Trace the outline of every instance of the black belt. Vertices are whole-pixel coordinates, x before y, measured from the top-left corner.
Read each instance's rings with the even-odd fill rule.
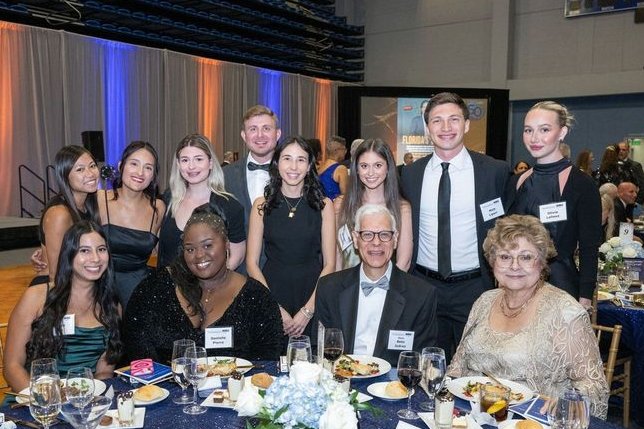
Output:
[[[447,277],[444,277],[439,273],[433,270],[431,270],[423,266],[416,264],[415,267],[416,270],[427,277],[441,281],[447,283],[454,283],[477,278],[481,276],[481,272],[480,268],[462,272],[454,273]]]

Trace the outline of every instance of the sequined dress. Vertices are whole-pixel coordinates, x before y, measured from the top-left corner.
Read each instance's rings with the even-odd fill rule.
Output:
[[[200,327],[195,328],[183,309],[177,297],[175,284],[167,269],[162,269],[142,282],[133,293],[125,313],[123,334],[125,345],[129,360],[144,358],[151,358],[158,362],[169,362],[172,357],[173,342],[178,339],[193,339],[198,346],[204,346],[204,331]],[[253,360],[278,360],[280,355],[282,330],[281,318],[277,304],[265,286],[250,277],[221,318],[208,327],[233,326],[233,348],[217,349],[208,349],[209,355],[232,356]]]
[[[448,371],[449,376],[456,377],[481,375],[485,372],[523,384],[540,393],[553,394],[567,387],[575,387],[588,395],[591,401],[591,412],[595,417],[606,418],[608,391],[596,339],[590,325],[588,314],[581,305],[565,292],[547,283],[543,288],[535,317],[528,326],[516,333],[494,331],[489,325],[489,314],[495,300],[503,290],[497,289],[485,292],[474,304],[465,327],[463,336]]]

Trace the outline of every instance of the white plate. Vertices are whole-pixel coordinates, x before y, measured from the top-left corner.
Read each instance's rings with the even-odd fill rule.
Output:
[[[231,409],[236,405],[234,401],[229,400],[228,395],[228,391],[225,389],[216,389],[210,393],[206,399],[200,405],[207,407],[222,408],[226,408]],[[224,397],[223,402],[214,402],[213,399],[215,392],[224,392]]]
[[[208,357],[208,364],[211,365],[215,363],[215,361],[226,360],[232,360],[234,359],[237,366],[250,366],[246,368],[237,371],[243,374],[253,369],[250,367],[254,364],[246,359],[240,358],[221,356],[215,356],[213,357]],[[230,376],[219,376],[222,378],[227,378]]]
[[[471,400],[478,401],[479,397],[472,397],[465,395],[464,390],[468,383],[483,383],[494,382],[486,376],[474,376],[472,377],[463,377],[451,380],[449,380],[446,384],[447,389],[454,395],[464,400],[469,401]],[[522,393],[524,396],[523,400],[519,401],[514,400],[510,401],[510,405],[514,405],[526,402],[534,397],[534,392],[527,387],[515,382],[500,378],[498,380],[512,390],[512,393]]]
[[[387,395],[386,391],[386,387],[389,382],[379,382],[370,384],[367,388],[368,393],[376,397],[386,400],[392,400],[390,401],[405,399],[407,398],[407,395],[400,397],[394,397]],[[412,389],[411,394],[413,396],[416,390]]]
[[[523,421],[523,419],[511,419],[499,423],[498,425],[498,429],[515,429],[518,422]],[[537,420],[532,420],[536,423],[540,424],[543,429],[550,429],[550,426],[544,424],[536,421]]]
[[[94,396],[98,396],[105,392],[107,388],[106,384],[103,381],[94,379],[94,383],[95,389]],[[16,396],[16,402],[21,403],[19,404],[29,403],[29,399],[21,396]],[[18,392],[22,395],[30,396],[30,391],[28,387]],[[66,379],[61,381],[66,382]]]
[[[135,406],[143,406],[155,404],[164,400],[168,397],[170,393],[167,389],[163,388],[159,388],[163,391],[162,397],[156,398],[150,401],[143,401],[136,399],[134,399]],[[137,389],[133,389],[133,391],[135,390]]]
[[[363,364],[376,363],[379,365],[379,372],[374,374],[368,375],[357,375],[348,378],[357,379],[364,379],[376,377],[380,376],[387,373],[391,370],[391,365],[386,360],[379,358],[371,356],[363,355],[352,355],[346,355],[353,359],[358,361]],[[343,357],[341,355],[340,359]]]
[[[597,298],[598,301],[602,301],[611,300],[615,298],[615,295],[609,292],[602,291],[598,291]]]
[[[146,408],[143,407],[139,408],[135,408],[135,412],[134,421],[132,425],[126,426],[120,426],[118,418],[118,410],[108,410],[105,415],[113,418],[111,425],[104,426],[99,424],[96,428],[101,428],[105,429],[110,428],[129,429],[136,428],[143,428],[144,426],[145,412]]]
[[[436,429],[435,421],[433,412],[418,412],[420,419],[431,429]],[[466,414],[467,422],[467,429],[482,429],[480,425],[470,416],[472,415]]]

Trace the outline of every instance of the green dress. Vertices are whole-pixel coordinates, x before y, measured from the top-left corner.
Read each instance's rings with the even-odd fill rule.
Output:
[[[64,341],[63,348],[58,358],[58,369],[61,377],[66,377],[68,370],[73,367],[89,367],[95,373],[98,361],[105,351],[107,347],[107,333],[105,327],[101,326],[93,328],[86,328],[76,326],[74,334],[64,336]]]

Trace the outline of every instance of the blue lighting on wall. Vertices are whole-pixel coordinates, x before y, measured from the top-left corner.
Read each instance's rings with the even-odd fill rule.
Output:
[[[259,75],[259,103],[269,107],[276,114],[278,118],[281,118],[281,94],[282,84],[281,79],[282,73],[273,70],[265,69],[261,69]]]

